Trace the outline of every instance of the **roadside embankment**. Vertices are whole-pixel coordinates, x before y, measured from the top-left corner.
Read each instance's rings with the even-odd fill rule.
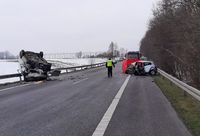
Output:
[[[155,83],[159,86],[163,93],[168,99],[176,111],[179,116],[183,121],[188,128],[194,135],[195,136],[200,136],[200,102],[194,98],[190,95],[185,93],[182,89],[173,84],[172,82],[160,75],[156,76],[154,78]]]

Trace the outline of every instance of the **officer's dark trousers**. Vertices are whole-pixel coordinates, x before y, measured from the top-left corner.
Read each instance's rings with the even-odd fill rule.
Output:
[[[108,71],[108,77],[112,77],[112,67],[107,67]]]

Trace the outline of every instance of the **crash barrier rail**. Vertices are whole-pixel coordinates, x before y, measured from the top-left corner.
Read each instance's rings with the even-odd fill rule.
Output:
[[[187,84],[182,81],[181,81],[178,79],[174,77],[160,69],[158,69],[158,72],[163,76],[168,79],[173,83],[179,87],[184,90],[184,95],[185,93],[186,92],[195,98],[199,101],[200,101],[200,90],[197,89]]]
[[[58,68],[55,70],[61,70],[59,71],[65,70],[65,73],[74,72],[74,71],[78,71],[86,69],[94,68],[98,67],[105,66],[105,62],[101,63],[100,63],[88,65],[77,66],[64,68]]]
[[[101,63],[100,63],[88,65],[77,66],[64,68],[51,69],[53,70],[57,70],[64,71],[62,70],[66,71],[62,74],[67,73],[77,71],[88,69],[95,68],[103,66],[105,66],[105,62]],[[14,74],[0,75],[0,80],[3,79],[13,78],[18,77],[20,78],[20,81],[22,81],[22,74],[20,73],[16,73]]]
[[[16,74],[12,74],[4,75],[0,75],[0,79],[4,79],[17,77],[21,77],[22,75],[18,73]]]

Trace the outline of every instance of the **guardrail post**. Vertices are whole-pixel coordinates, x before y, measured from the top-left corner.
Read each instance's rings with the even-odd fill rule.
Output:
[[[20,80],[20,84],[22,82],[22,78],[23,77],[19,76]]]
[[[162,74],[161,76],[164,81],[164,76]]]
[[[170,80],[170,86],[174,85],[173,84]]]
[[[185,90],[184,91],[184,97],[187,97],[187,94]]]

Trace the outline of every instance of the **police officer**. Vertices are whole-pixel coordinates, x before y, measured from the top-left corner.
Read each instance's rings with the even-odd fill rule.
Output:
[[[108,77],[112,77],[112,67],[116,67],[115,66],[112,60],[110,59],[112,58],[109,58],[106,63],[106,67],[108,70]]]

